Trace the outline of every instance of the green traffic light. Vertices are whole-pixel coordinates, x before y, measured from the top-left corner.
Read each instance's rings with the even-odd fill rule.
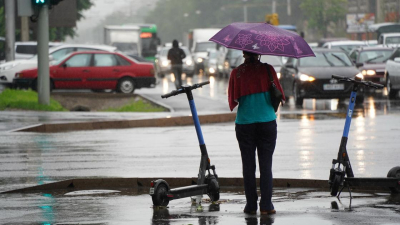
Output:
[[[36,0],[36,3],[40,4],[41,3],[45,3],[45,0]]]

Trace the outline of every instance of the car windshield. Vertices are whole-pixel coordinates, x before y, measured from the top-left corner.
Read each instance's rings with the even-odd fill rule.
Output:
[[[387,37],[386,40],[386,44],[400,44],[400,37],[396,36],[398,37]]]
[[[355,48],[356,48],[364,45],[339,45],[337,46],[332,46],[332,49],[339,49],[345,51],[347,53],[348,53]]]
[[[210,59],[215,58],[217,58],[218,55],[216,51],[210,51],[209,56]]]
[[[391,55],[393,51],[390,49],[386,50],[380,50],[362,51],[360,54],[359,60],[357,60],[361,63],[382,63],[387,61],[387,60]]]
[[[56,60],[54,60],[50,62],[52,66],[53,65],[58,65],[71,55],[73,53],[70,53]]]
[[[345,67],[352,66],[352,64],[350,60],[347,55],[343,52],[314,52],[316,57],[309,57],[301,58],[300,61],[300,67]]]
[[[196,43],[196,46],[194,52],[207,52],[207,49],[216,49],[216,43],[212,42],[198,42],[200,43]]]
[[[273,66],[282,66],[282,62],[281,57],[268,55],[262,55],[260,61],[264,63],[267,63]]]

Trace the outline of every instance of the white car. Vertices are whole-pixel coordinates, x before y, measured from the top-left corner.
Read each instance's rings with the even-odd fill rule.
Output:
[[[27,60],[18,60],[5,63],[0,65],[0,84],[7,85],[12,85],[13,80],[15,76],[15,74],[23,70],[36,68],[38,63],[37,56]],[[66,44],[49,49],[49,53],[51,60],[56,61],[60,59],[68,54],[72,52],[79,51],[103,51],[114,52],[118,49],[115,47],[103,45],[91,45],[69,44]]]
[[[389,97],[391,99],[398,97],[398,94],[400,90],[400,48],[397,48],[392,54],[386,62],[385,72],[386,84]]]
[[[386,47],[396,47],[400,46],[400,33],[383,33],[385,34],[381,34],[379,38],[378,43]]]
[[[363,41],[352,41],[348,40],[350,41],[338,41],[326,42],[322,47],[322,48],[335,49],[339,49],[343,50],[347,54],[352,50],[359,47],[366,46],[366,43]]]

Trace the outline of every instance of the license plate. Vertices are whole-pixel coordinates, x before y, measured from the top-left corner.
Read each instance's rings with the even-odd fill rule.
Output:
[[[323,87],[324,90],[344,90],[344,84],[324,84]]]
[[[152,195],[154,194],[154,188],[150,188],[150,190],[149,194]]]

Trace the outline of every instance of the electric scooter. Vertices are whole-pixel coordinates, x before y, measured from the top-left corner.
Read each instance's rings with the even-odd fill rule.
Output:
[[[198,175],[197,184],[189,186],[171,189],[166,181],[162,179],[151,181],[150,188],[150,193],[154,206],[167,206],[171,200],[194,196],[200,196],[204,194],[207,194],[212,202],[219,200],[220,195],[219,191],[220,189],[218,181],[218,177],[215,171],[215,166],[210,164],[210,159],[209,159],[205,143],[203,137],[198,116],[193,97],[192,90],[199,88],[210,83],[208,80],[206,82],[195,84],[191,86],[187,85],[183,85],[180,89],[175,90],[167,94],[160,96],[163,98],[167,98],[185,93],[188,99],[200,147],[201,155],[200,166]],[[210,173],[210,168],[213,172],[213,174]],[[196,201],[201,202],[201,198]],[[206,170],[209,173],[206,175]]]
[[[377,178],[364,178],[354,177],[354,175],[346,147],[349,133],[352,116],[354,109],[358,89],[360,85],[380,89],[384,87],[383,85],[367,81],[362,81],[362,79],[358,77],[354,79],[333,75],[332,78],[341,81],[349,82],[353,83],[353,88],[350,96],[350,100],[347,112],[343,135],[341,141],[337,158],[332,160],[332,167],[330,170],[329,182],[331,195],[339,197],[344,187],[347,187],[350,194],[350,199],[352,198],[351,195],[350,187],[362,186],[367,187],[388,187],[392,193],[400,193],[400,166],[394,167],[388,172],[387,177]]]

